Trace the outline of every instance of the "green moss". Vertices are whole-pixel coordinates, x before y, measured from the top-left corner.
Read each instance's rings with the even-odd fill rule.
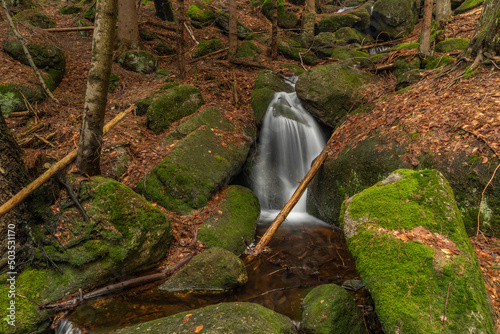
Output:
[[[459,7],[455,9],[454,14],[456,15],[464,13],[478,7],[483,4],[484,0],[467,0],[463,2],[462,2],[460,6]]]
[[[416,49],[419,47],[419,43],[401,43],[391,48],[390,51],[400,50],[403,49]]]
[[[297,15],[286,8],[284,0],[277,0],[277,16],[278,26],[285,29],[290,29],[296,27],[299,21]],[[262,11],[265,16],[270,20],[272,19],[272,0],[264,0],[262,3]]]
[[[202,57],[203,56],[221,49],[225,46],[225,45],[216,38],[213,38],[209,40],[204,40],[199,43],[196,48],[196,50],[193,55],[194,58]]]
[[[259,53],[260,55],[263,51],[254,44],[251,42],[247,40],[242,43],[237,52],[235,56],[237,58],[248,58],[252,60],[254,60]]]
[[[215,12],[211,10],[205,3],[198,2],[191,5],[188,9],[186,13],[189,18],[190,18],[193,25],[197,27],[201,27],[206,26],[212,23],[215,19]]]
[[[470,67],[464,72],[463,77],[465,79],[467,79],[473,76],[474,72],[474,69],[471,67]]]
[[[304,69],[301,67],[297,65],[293,64],[281,64],[280,66],[283,68],[290,70],[293,74],[298,75],[304,73]]]
[[[453,61],[451,57],[444,55],[442,56],[431,56],[426,58],[425,61],[425,68],[428,69],[434,69],[441,66],[451,63]]]
[[[66,15],[76,14],[81,12],[82,10],[83,9],[79,7],[74,5],[64,5],[59,10],[61,14]]]
[[[4,117],[7,117],[13,112],[27,109],[26,108],[22,95],[19,91],[14,85],[10,84],[0,84],[0,109]]]
[[[465,38],[451,38],[440,42],[436,44],[435,49],[436,52],[448,52],[456,50],[463,50],[467,47],[469,43],[469,39]]]
[[[111,74],[109,80],[110,81],[108,89],[109,92],[114,92],[118,87],[120,82],[120,78],[119,75],[113,74]]]
[[[323,17],[318,23],[318,32],[334,32],[338,30],[343,27],[351,27],[360,22],[362,20],[358,16],[347,13],[343,14],[337,15],[331,15]]]

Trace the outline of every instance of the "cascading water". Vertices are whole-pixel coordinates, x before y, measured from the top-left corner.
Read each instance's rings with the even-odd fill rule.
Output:
[[[303,107],[295,92],[291,93],[280,92],[276,93],[265,114],[258,149],[258,155],[255,166],[252,171],[254,183],[253,188],[259,199],[262,208],[261,219],[265,221],[272,220],[291,197],[300,182],[307,173],[314,159],[319,155],[325,144],[325,140],[318,124],[315,120]],[[304,193],[300,200],[296,205],[287,219],[288,221],[301,220],[306,216],[306,194]],[[315,220],[312,216],[307,218]]]

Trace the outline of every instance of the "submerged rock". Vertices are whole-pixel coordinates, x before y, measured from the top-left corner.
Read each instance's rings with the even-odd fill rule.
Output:
[[[254,193],[249,189],[238,185],[233,185],[224,190],[223,195],[225,199],[218,208],[208,219],[204,221],[198,233],[198,239],[203,242],[209,247],[220,247],[230,251],[239,256],[253,241],[255,236],[256,226],[260,213],[260,207],[258,199]]]
[[[493,311],[487,295],[479,265],[469,241],[449,184],[440,172],[433,170],[397,170],[382,181],[345,201],[342,211],[341,224],[347,239],[348,248],[356,260],[356,266],[375,303],[375,310],[386,333],[494,333]]]
[[[248,279],[244,262],[231,252],[219,247],[213,247],[197,255],[190,260],[187,265],[175,274],[158,288],[159,290],[176,293],[223,293],[240,286],[244,285]]]
[[[302,303],[303,311],[302,315],[301,330],[307,333],[316,334],[330,334],[334,333],[353,334],[361,334],[366,333],[364,321],[361,313],[354,301],[354,297],[343,288],[334,284],[325,284],[317,287],[307,294]]]
[[[144,333],[153,334],[168,333],[189,334],[195,332],[210,334],[230,334],[239,333],[243,334],[252,333],[281,334],[296,334],[297,330],[292,322],[288,317],[284,316],[257,304],[242,302],[235,302],[231,303],[223,303],[209,306],[198,309],[180,313],[164,318],[154,320],[144,323],[117,330],[112,333],[121,334],[133,334]]]

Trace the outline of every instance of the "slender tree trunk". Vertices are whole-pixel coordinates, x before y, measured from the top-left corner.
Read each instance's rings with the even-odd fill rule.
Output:
[[[484,0],[483,9],[474,34],[474,38],[472,39],[468,49],[472,51],[471,55],[475,56],[483,54],[487,57],[496,56],[500,56],[500,20],[497,19],[497,15],[500,11],[500,1],[496,0]]]
[[[271,43],[271,59],[276,60],[278,56],[277,43],[278,30],[277,17],[277,0],[272,0],[272,22]]]
[[[425,0],[424,5],[424,11],[422,24],[420,40],[419,53],[424,58],[428,56],[430,51],[430,42],[431,28],[432,18],[433,4],[433,0]]]
[[[165,21],[168,21],[173,22],[175,18],[171,7],[170,0],[154,0],[154,3],[156,11],[156,16]]]
[[[185,11],[185,7],[184,0],[178,0],[178,14],[177,23],[178,21],[177,30],[177,44],[176,42],[177,49],[177,59],[180,79],[181,78],[182,80],[185,76],[185,72],[184,45],[184,33]]]
[[[6,124],[1,112],[0,113],[0,205],[6,202],[19,191],[28,180],[28,175],[21,157],[21,150]],[[19,251],[20,247],[24,242],[26,238],[25,227],[26,223],[23,223],[27,217],[27,210],[26,205],[20,205],[0,218],[0,232],[2,236],[0,240],[0,270],[7,263],[9,253],[8,250],[15,250]],[[21,258],[18,253],[15,258],[20,264]],[[14,264],[14,268],[7,270],[13,272],[17,269]]]
[[[236,0],[229,0],[229,41],[228,58],[233,60],[237,51],[238,44],[237,37],[237,19],[236,4]]]
[[[117,0],[98,0],[96,12],[96,17],[92,49],[92,58],[90,68],[88,75],[87,87],[79,142],[77,160],[77,167],[81,173],[91,175],[89,176],[100,174],[100,160],[102,145],[102,141],[105,110],[110,77],[115,36],[115,31],[117,8]]]
[[[139,49],[139,38],[138,19],[136,7],[135,0],[118,0],[118,17],[117,38],[117,42],[120,48],[131,49]]]
[[[437,22],[440,22],[441,20],[448,21],[452,13],[451,8],[451,1],[449,0],[436,0],[435,11],[435,18]]]
[[[314,31],[316,19],[316,15],[315,2],[314,0],[306,0],[304,12],[302,16],[302,28],[303,30],[301,34],[301,41],[304,46],[309,46],[312,44],[314,37]]]

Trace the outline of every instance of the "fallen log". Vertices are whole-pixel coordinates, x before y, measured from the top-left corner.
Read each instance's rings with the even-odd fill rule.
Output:
[[[104,295],[116,293],[125,289],[140,285],[149,283],[167,278],[184,265],[195,255],[191,254],[170,268],[162,272],[131,279],[121,282],[112,284],[85,294],[82,294],[76,298],[61,302],[50,304],[42,305],[41,308],[48,309],[64,309],[73,308],[77,306],[85,300],[95,299]]]
[[[65,156],[65,157],[55,164],[44,173],[20,191],[14,196],[0,207],[0,218],[16,206],[28,196],[46,182],[58,172],[65,167],[75,159],[77,155],[78,149],[75,149]],[[136,109],[135,105],[132,105],[126,110],[119,114],[112,120],[104,126],[103,131],[103,136],[120,121],[124,118],[127,114]]]
[[[87,26],[85,27],[77,27],[59,28],[50,28],[44,29],[44,31],[51,32],[64,32],[79,31],[94,30],[94,26]]]
[[[248,257],[250,261],[263,250],[270,241],[277,230],[299,200],[307,188],[309,184],[325,160],[328,154],[327,151],[329,144],[339,132],[340,125],[332,134],[328,142],[314,162],[312,166],[289,200],[273,221],[251,253]]]

